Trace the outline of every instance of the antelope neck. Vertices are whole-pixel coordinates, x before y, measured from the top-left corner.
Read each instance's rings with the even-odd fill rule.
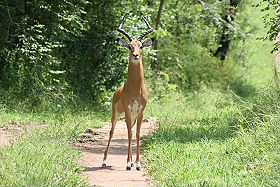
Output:
[[[144,69],[142,64],[142,60],[140,58],[140,62],[137,64],[132,63],[134,62],[130,62],[128,68],[128,80],[138,81],[140,82],[144,81]]]
[[[142,90],[144,86],[145,88],[144,79],[144,69],[141,61],[139,64],[134,64],[131,62],[130,61],[128,68],[128,75],[126,83],[129,88],[131,89],[131,93],[134,92],[139,94],[140,92],[141,94],[141,88]]]

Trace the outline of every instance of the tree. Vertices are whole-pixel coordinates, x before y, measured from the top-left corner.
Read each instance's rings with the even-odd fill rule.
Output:
[[[160,3],[159,8],[157,14],[155,25],[155,28],[157,31],[161,23],[161,18],[162,12],[164,8],[165,0],[160,0]],[[152,61],[151,66],[151,67],[153,70],[157,68],[156,67],[158,63],[158,61],[156,57],[155,56],[155,60]],[[154,50],[158,50],[158,41],[159,40],[155,39],[154,44]]]
[[[223,19],[225,22],[222,31],[223,29],[222,34],[220,38],[219,46],[215,53],[214,52],[214,56],[218,57],[223,61],[225,60],[229,49],[232,38],[231,37],[232,32],[229,26],[234,24],[234,22],[237,10],[237,7],[241,0],[230,0],[228,8],[225,10]]]

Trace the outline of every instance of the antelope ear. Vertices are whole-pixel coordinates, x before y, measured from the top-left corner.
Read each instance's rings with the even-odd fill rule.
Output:
[[[120,38],[118,38],[117,41],[120,45],[129,49],[130,49],[130,45],[124,40]]]
[[[142,44],[141,48],[148,47],[152,45],[155,39],[154,38],[150,38],[152,39],[145,40]]]

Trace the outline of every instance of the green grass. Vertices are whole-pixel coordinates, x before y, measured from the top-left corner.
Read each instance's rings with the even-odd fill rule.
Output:
[[[267,91],[265,96],[270,99],[263,100],[263,95],[254,99],[258,102],[254,102],[237,101],[235,97],[230,98],[225,94],[212,92],[208,92],[203,95],[199,95],[184,100],[177,96],[177,101],[174,97],[166,99],[160,104],[152,104],[148,110],[146,115],[155,115],[160,117],[160,128],[153,134],[145,138],[145,156],[146,168],[154,180],[157,186],[185,186],[198,187],[207,186],[211,187],[218,186],[240,186],[259,186],[257,187],[266,186],[280,186],[279,162],[280,146],[279,140],[280,136],[279,117],[275,103],[280,100],[277,96],[277,90],[273,94]],[[265,112],[266,116],[262,115]]]
[[[25,132],[15,143],[5,147],[0,147],[0,187],[18,187],[47,186],[51,187],[58,186],[71,186],[75,187],[82,186],[88,186],[86,182],[80,176],[81,169],[77,164],[77,160],[80,155],[77,150],[75,150],[71,144],[76,139],[78,134],[88,128],[94,128],[101,127],[104,120],[108,119],[108,112],[95,112],[91,110],[76,112],[64,110],[56,112],[36,113],[29,113],[11,112],[2,110],[0,113],[1,118],[0,122],[1,126],[13,125],[15,123],[21,126],[32,126],[32,130]]]

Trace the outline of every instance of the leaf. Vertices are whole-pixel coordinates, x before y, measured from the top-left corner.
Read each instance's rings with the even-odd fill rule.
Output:
[[[55,74],[62,74],[66,72],[66,70],[61,71],[57,70],[49,70],[50,73]]]

